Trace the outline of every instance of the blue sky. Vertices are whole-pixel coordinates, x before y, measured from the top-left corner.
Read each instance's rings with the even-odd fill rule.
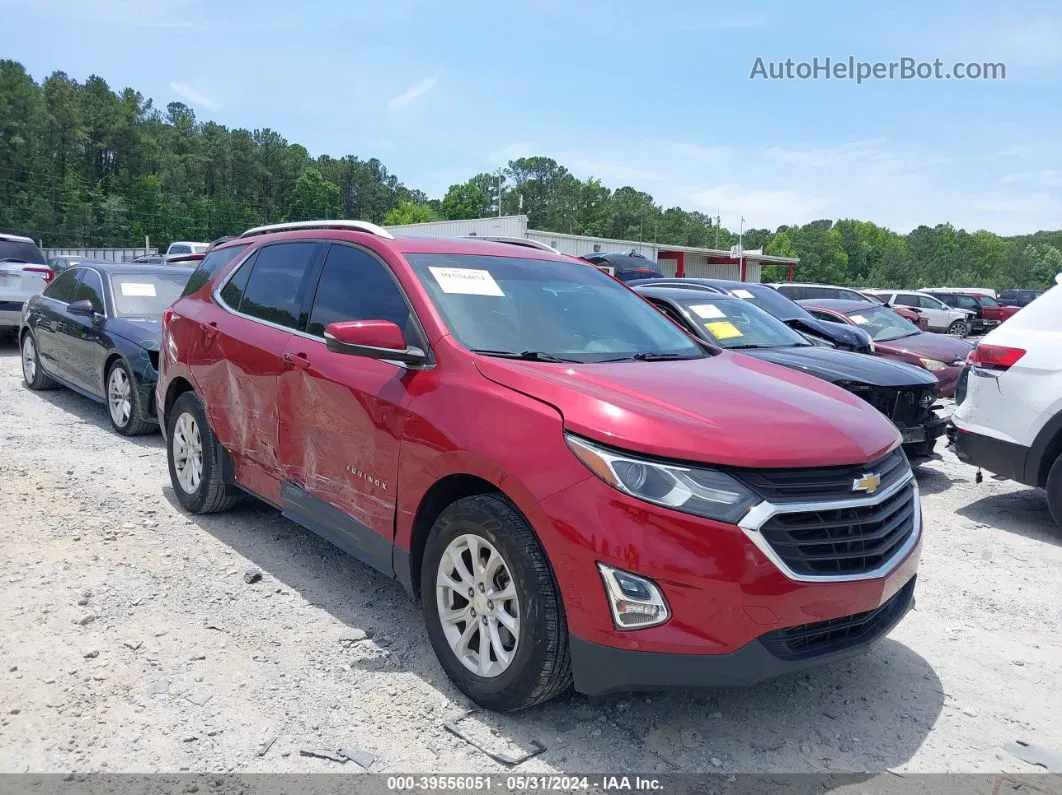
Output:
[[[6,37],[0,57],[17,59],[39,80],[59,69],[80,80],[98,73],[114,88],[133,86],[161,107],[179,98],[201,117],[245,128],[271,127],[315,154],[377,156],[406,184],[441,198],[448,185],[522,155],[549,154],[581,177],[596,176],[612,188],[631,183],[663,204],[721,214],[724,225],[736,229],[741,215],[754,228],[843,216],[871,220],[904,232],[919,224],[946,222],[1008,234],[1062,226],[1062,9],[1056,2],[892,2],[888,3],[528,0],[518,4],[462,1],[258,0],[0,0],[5,27],[26,34]],[[866,61],[931,60],[1005,63],[1008,79],[1000,81],[750,80],[754,59],[804,61],[815,57]]]

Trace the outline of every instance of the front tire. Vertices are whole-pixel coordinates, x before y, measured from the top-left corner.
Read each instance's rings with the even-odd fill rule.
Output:
[[[190,391],[180,395],[169,413],[167,429],[167,456],[172,486],[179,503],[192,514],[205,514],[227,510],[240,501],[240,495],[224,482],[215,437],[208,424],[202,402],[195,393]]]
[[[968,336],[970,332],[970,324],[962,320],[955,320],[948,328],[948,334],[964,338]]]
[[[108,370],[105,381],[108,413],[112,426],[117,433],[126,436],[142,435],[155,429],[155,424],[143,419],[141,404],[136,382],[125,363],[118,359]]]
[[[34,337],[31,331],[26,331],[21,344],[23,380],[29,389],[37,391],[57,388],[58,384],[44,372],[36,346]]]
[[[421,600],[431,644],[449,678],[466,696],[487,709],[506,712],[526,708],[560,695],[572,684],[572,671],[567,627],[561,596],[545,554],[530,527],[509,501],[494,493],[462,498],[445,509],[435,522],[425,548],[421,570]]]
[[[1047,493],[1048,505],[1052,516],[1059,528],[1062,529],[1062,454],[1056,460],[1049,472],[1045,488]]]

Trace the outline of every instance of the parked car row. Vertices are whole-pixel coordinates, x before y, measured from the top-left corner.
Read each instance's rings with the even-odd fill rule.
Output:
[[[831,349],[833,340],[864,341],[858,325],[821,322],[765,287],[629,287],[592,266],[552,251],[488,240],[400,238],[366,222],[319,222],[253,229],[212,249],[190,275],[168,267],[76,265],[25,305],[20,336],[24,377],[31,389],[61,383],[107,403],[112,422],[123,433],[160,423],[175,497],[191,513],[215,513],[253,495],[401,583],[422,605],[428,636],[446,673],[473,701],[492,709],[513,710],[547,700],[571,686],[588,694],[666,686],[742,685],[857,654],[884,637],[912,606],[923,530],[918,489],[897,425],[860,392],[857,381],[924,412],[935,388],[926,371]]]

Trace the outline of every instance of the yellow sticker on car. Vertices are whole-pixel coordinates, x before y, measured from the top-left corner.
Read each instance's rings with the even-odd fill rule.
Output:
[[[743,336],[742,332],[732,323],[728,321],[721,321],[717,322],[710,322],[705,324],[706,329],[717,339],[721,340]]]

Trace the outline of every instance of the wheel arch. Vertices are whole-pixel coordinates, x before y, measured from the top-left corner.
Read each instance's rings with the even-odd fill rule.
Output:
[[[1062,453],[1062,413],[1058,413],[1049,420],[1037,435],[1030,449],[1026,462],[1025,480],[1028,484],[1043,487],[1046,483],[1049,471],[1054,463]]]
[[[188,380],[181,376],[177,376],[172,379],[167,387],[163,408],[162,416],[158,418],[160,423],[165,427],[170,411],[177,400],[182,394],[190,391],[195,392],[194,387]]]

